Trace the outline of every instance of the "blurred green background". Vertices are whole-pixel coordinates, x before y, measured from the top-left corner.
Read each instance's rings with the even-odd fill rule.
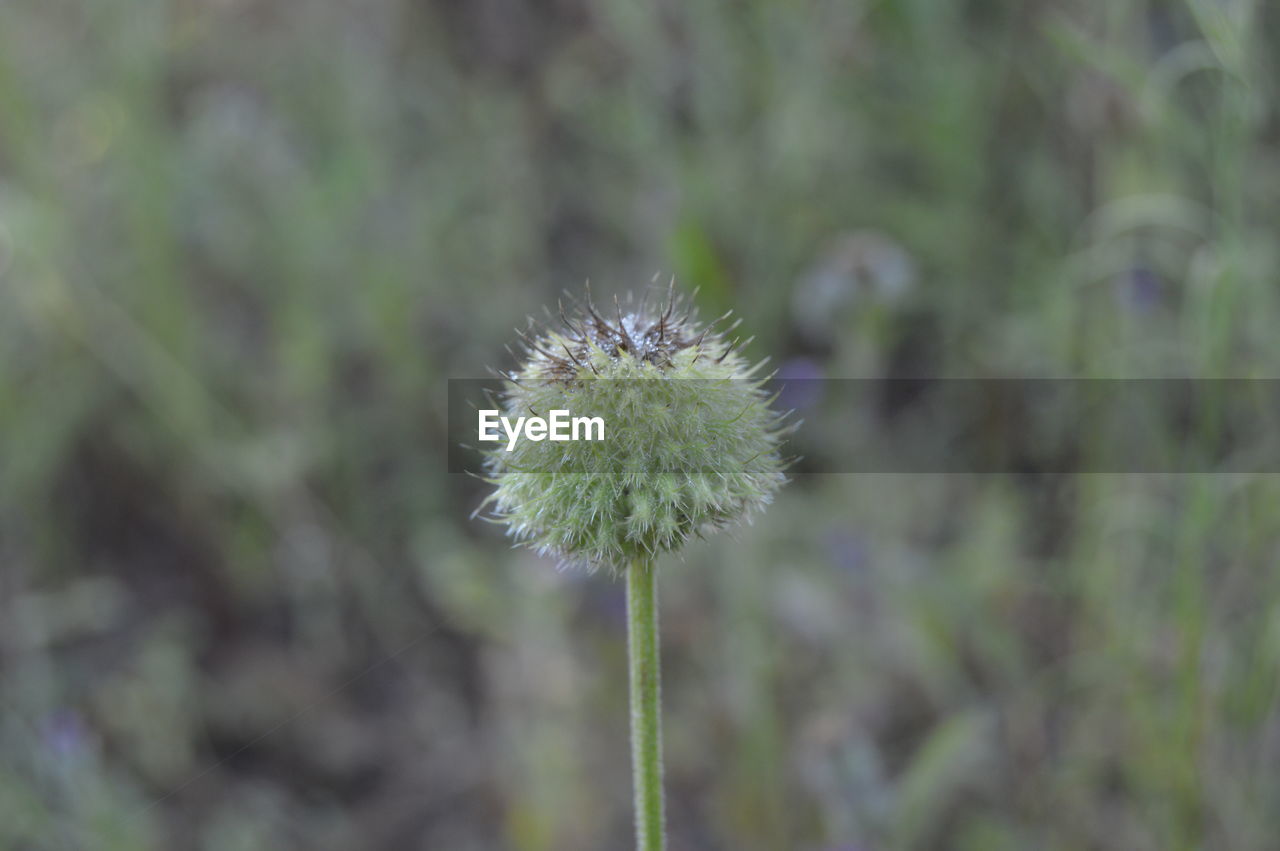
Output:
[[[748,351],[797,376],[1280,376],[1279,6],[1246,0],[741,0],[326,0],[5,0],[0,5],[0,848],[27,851],[324,851],[627,849],[631,838],[622,587],[608,577],[562,572],[469,517],[485,487],[448,469],[444,383],[508,365],[513,328],[588,278],[603,299],[673,273],[708,317],[734,307],[757,338]],[[764,518],[663,564],[664,693],[672,849],[892,849],[1271,849],[1280,831],[1280,481],[1271,475],[1067,476],[822,475],[820,457],[840,428],[809,415],[809,459]]]

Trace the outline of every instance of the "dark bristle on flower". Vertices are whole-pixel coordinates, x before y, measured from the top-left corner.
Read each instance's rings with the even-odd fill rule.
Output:
[[[528,351],[540,356],[540,374],[526,376],[556,380],[568,380],[578,377],[590,362],[592,349],[597,349],[612,358],[625,354],[663,369],[673,368],[675,353],[692,348],[713,347],[716,351],[706,353],[719,363],[737,346],[737,341],[731,343],[710,334],[715,322],[702,326],[692,319],[691,310],[673,319],[673,315],[681,300],[672,293],[658,309],[643,303],[634,310],[627,310],[616,296],[614,316],[611,320],[600,313],[590,299],[571,317],[561,301],[557,308],[562,331],[553,335],[546,332],[537,339],[531,339],[527,333],[518,331]]]

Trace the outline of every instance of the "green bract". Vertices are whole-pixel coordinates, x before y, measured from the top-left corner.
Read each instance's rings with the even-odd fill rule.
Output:
[[[779,448],[785,428],[756,373],[711,326],[703,326],[671,299],[662,311],[643,306],[607,321],[590,305],[573,321],[563,317],[564,327],[529,341],[526,361],[508,377],[502,402],[506,417],[547,416],[553,409],[604,420],[603,441],[519,441],[509,452],[504,445],[487,452],[487,466],[496,489],[485,502],[516,539],[570,562],[619,567],[630,560],[676,549],[693,535],[734,523],[766,505],[784,481]]]

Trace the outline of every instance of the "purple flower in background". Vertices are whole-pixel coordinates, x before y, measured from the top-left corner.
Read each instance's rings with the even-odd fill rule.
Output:
[[[583,599],[589,613],[603,623],[611,627],[626,627],[626,602],[624,588],[618,583],[589,583],[584,586]]]
[[[1150,313],[1159,307],[1165,299],[1165,285],[1159,275],[1146,266],[1135,266],[1119,277],[1116,283],[1118,297],[1123,307],[1138,313]]]
[[[825,390],[823,383],[826,375],[820,364],[808,358],[794,358],[783,363],[774,378],[779,392],[777,406],[780,410],[793,410],[800,412],[813,408],[821,401]]]
[[[70,761],[82,755],[89,746],[90,732],[80,715],[72,710],[60,709],[47,716],[41,726],[41,739],[46,751],[59,761]]]
[[[834,566],[844,572],[855,574],[863,572],[870,563],[870,552],[864,540],[860,535],[842,529],[829,532],[825,537],[824,541],[827,554]]]

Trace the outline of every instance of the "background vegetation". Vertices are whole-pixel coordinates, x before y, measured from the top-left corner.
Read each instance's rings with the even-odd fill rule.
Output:
[[[559,571],[469,518],[483,486],[446,470],[445,378],[483,376],[524,318],[588,278],[606,296],[673,272],[709,316],[734,306],[764,354],[790,375],[1276,376],[1280,371],[1278,5],[1246,0],[868,0],[832,1],[426,0],[6,0],[0,13],[0,849],[38,851],[626,849],[630,830],[621,583]],[[823,451],[842,437],[814,399],[805,467],[755,527],[693,547],[661,576],[673,849],[1265,849],[1280,832],[1280,488],[1274,476],[822,475]]]

